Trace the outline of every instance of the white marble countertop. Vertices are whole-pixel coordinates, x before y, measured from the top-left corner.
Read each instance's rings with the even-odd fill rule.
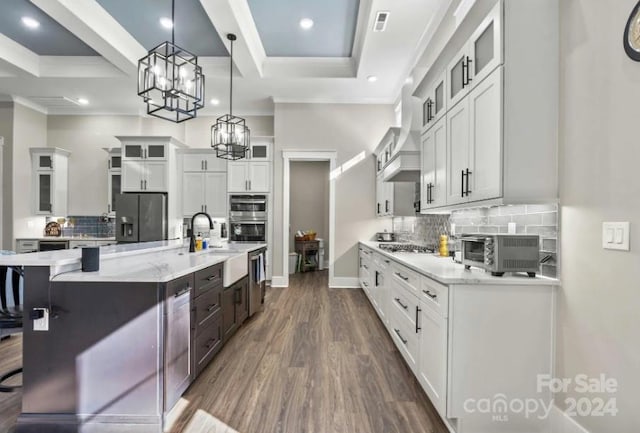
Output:
[[[51,236],[33,237],[29,237],[17,238],[16,241],[26,240],[29,241],[33,240],[42,241],[115,241],[115,237],[104,237],[86,236],[82,236]]]
[[[81,249],[60,250],[0,256],[0,265],[9,266],[43,266],[55,268],[66,267],[66,271],[54,277],[53,281],[148,281],[163,282],[224,261],[230,257],[267,247],[266,243],[224,243],[218,248],[212,248],[194,253],[188,253],[189,241],[180,239],[163,241],[112,245],[100,247],[100,272],[84,272],[80,271],[81,261]]]
[[[547,286],[560,284],[560,280],[539,276],[532,278],[528,277],[525,273],[507,274],[501,277],[493,276],[481,269],[472,268],[468,270],[461,264],[456,263],[449,257],[443,257],[433,254],[409,253],[392,253],[381,250],[378,246],[381,242],[367,241],[361,241],[360,243],[389,258],[445,285],[457,284],[494,285],[543,285]]]

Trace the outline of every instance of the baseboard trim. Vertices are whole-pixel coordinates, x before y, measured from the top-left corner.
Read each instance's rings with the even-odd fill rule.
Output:
[[[289,283],[289,279],[288,276],[272,276],[271,283],[271,287],[288,287]]]
[[[330,288],[360,288],[359,279],[356,277],[334,277],[330,278],[329,285]]]
[[[551,429],[552,433],[591,433],[582,426],[572,417],[567,414],[558,407],[554,405],[551,412]]]

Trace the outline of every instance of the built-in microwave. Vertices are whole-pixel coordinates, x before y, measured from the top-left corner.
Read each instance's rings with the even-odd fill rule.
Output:
[[[539,250],[540,240],[538,235],[510,234],[463,234],[460,239],[461,245],[462,264],[468,269],[472,266],[481,268],[495,276],[501,276],[506,272],[525,272],[531,277],[535,277],[539,267]]]
[[[264,195],[231,195],[230,198],[229,208],[230,212],[230,220],[267,220],[267,197]]]
[[[232,242],[260,242],[262,243],[266,241],[266,221],[253,220],[251,221],[232,221],[230,224],[229,240]]]

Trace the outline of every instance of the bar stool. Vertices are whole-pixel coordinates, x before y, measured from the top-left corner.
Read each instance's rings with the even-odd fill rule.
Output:
[[[22,332],[23,322],[22,299],[20,292],[20,281],[23,280],[24,273],[22,267],[14,267],[0,266],[0,337],[3,339],[8,338],[13,334]],[[0,375],[0,392],[13,392],[21,388],[21,385],[6,385],[5,382],[11,378],[22,373],[22,367],[21,367]],[[11,271],[11,288],[6,283],[7,271]]]

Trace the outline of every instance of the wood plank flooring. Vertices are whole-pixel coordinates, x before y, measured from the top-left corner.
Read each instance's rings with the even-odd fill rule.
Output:
[[[288,433],[444,433],[448,431],[401,357],[362,291],[354,289],[328,289],[326,271],[292,275],[289,288],[269,288],[264,312],[247,321],[185,394],[181,403],[182,412],[171,428],[170,433],[231,433],[277,432]]]
[[[7,339],[0,341],[0,374],[4,374],[22,365],[22,335],[14,335]],[[22,395],[21,390],[13,393],[0,393],[0,432],[7,432],[14,426],[21,409],[21,399]],[[16,385],[21,383],[22,375],[18,375],[6,383],[10,385]]]
[[[170,433],[410,433],[443,433],[447,430],[401,357],[362,291],[358,289],[328,289],[326,271],[292,275],[289,288],[268,288],[265,311],[248,320],[179,401]],[[0,394],[0,433],[14,424],[20,410],[20,394]],[[20,364],[21,340],[15,337],[0,343],[0,372]]]

